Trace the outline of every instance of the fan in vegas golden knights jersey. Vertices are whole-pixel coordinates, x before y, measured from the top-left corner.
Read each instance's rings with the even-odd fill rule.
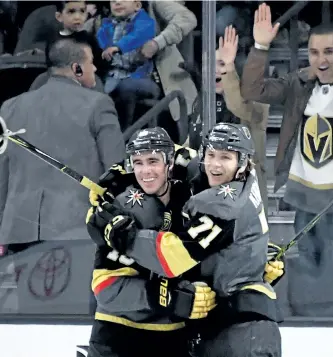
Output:
[[[317,84],[314,89],[305,109],[303,119],[301,122],[297,136],[296,146],[288,178],[286,193],[284,199],[288,203],[299,210],[316,214],[326,206],[332,198],[333,179],[331,174],[333,169],[333,107],[332,102],[333,90],[330,85],[321,85]]]

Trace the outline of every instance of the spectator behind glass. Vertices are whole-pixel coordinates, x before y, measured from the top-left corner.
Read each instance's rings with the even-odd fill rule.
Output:
[[[94,64],[97,69],[97,75],[103,75],[103,62],[101,58],[101,51],[94,36],[82,29],[88,15],[87,12],[87,4],[83,1],[61,1],[56,3],[55,13],[55,17],[59,24],[61,24],[61,29],[53,27],[49,31],[45,49],[46,55],[46,63],[50,68],[49,50],[56,41],[66,38],[70,38],[82,42],[87,42],[92,50],[94,60]],[[49,72],[40,74],[31,85],[30,90],[34,90],[37,89],[46,83],[49,77]],[[93,88],[103,93],[103,85],[100,78],[96,75],[96,86]]]
[[[49,46],[55,41],[61,38],[68,37],[72,37],[81,41],[85,41],[89,44],[92,49],[93,54],[94,58],[94,63],[98,71],[102,70],[103,63],[101,59],[101,53],[102,53],[94,36],[83,29],[84,24],[88,17],[87,6],[85,1],[61,1],[56,3],[56,8],[55,17],[60,24],[61,22],[62,28],[60,31],[55,31],[49,35],[49,40],[46,51],[46,56],[47,54]]]
[[[276,178],[274,192],[286,185],[284,199],[295,211],[294,232],[300,232],[308,223],[328,205],[333,198],[333,152],[332,148],[333,132],[333,25],[324,24],[311,30],[308,46],[309,67],[297,70],[277,79],[265,78],[265,69],[270,60],[269,49],[279,29],[279,22],[273,25],[270,7],[264,3],[259,6],[254,17],[253,35],[255,44],[249,54],[243,73],[241,90],[244,98],[283,106],[283,117],[279,137],[278,147],[275,159],[275,170]],[[297,316],[326,317],[333,317],[333,287],[332,282],[333,258],[333,211],[331,207],[297,244],[298,254],[296,258],[289,260],[288,277],[289,275],[288,296],[292,314]]]
[[[102,56],[109,64],[109,70],[105,78],[104,90],[108,94],[114,93],[114,97],[116,101],[120,119],[122,130],[125,130],[133,122],[136,103],[138,98],[157,98],[159,95],[159,88],[151,78],[153,67],[152,61],[143,57],[140,52],[141,48],[144,44],[155,36],[155,22],[141,7],[141,1],[110,1],[111,13],[110,17],[102,20],[101,26],[97,33],[97,39],[100,46],[103,50]]]
[[[143,47],[141,52],[147,58],[153,57],[156,69],[158,73],[165,96],[176,89],[182,91],[186,99],[188,114],[192,113],[192,107],[197,95],[197,91],[190,75],[178,66],[185,61],[177,46],[186,41],[186,37],[197,25],[196,17],[187,7],[183,5],[184,1],[148,1],[150,16],[155,19],[157,32],[153,40],[148,41]],[[159,125],[167,129],[169,134],[176,140],[177,134],[173,136],[173,130],[169,127],[173,128],[173,120],[171,123],[168,115],[166,118],[159,118]],[[179,103],[176,101],[172,101],[169,106],[170,112],[174,120],[179,120]]]
[[[87,8],[85,1],[60,1],[56,3],[56,12],[55,16],[57,20],[63,25],[63,30],[59,32],[65,35],[72,34],[73,32],[77,32],[82,30],[84,24],[88,17]]]
[[[228,26],[225,31],[224,38],[220,37],[219,42],[219,46],[216,52],[216,84],[217,122],[224,121],[229,121],[233,122],[233,118],[238,120],[244,125],[249,127],[255,147],[254,161],[256,165],[256,169],[260,191],[265,208],[266,214],[268,210],[267,185],[266,172],[266,133],[269,111],[269,105],[251,101],[247,101],[242,98],[240,91],[240,80],[238,74],[241,74],[242,63],[242,58],[238,58],[237,52],[238,48],[238,37],[235,30],[232,26]]]

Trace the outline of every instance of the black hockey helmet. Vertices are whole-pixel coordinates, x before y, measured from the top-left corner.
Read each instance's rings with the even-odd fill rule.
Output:
[[[135,134],[133,134],[126,146],[127,163],[132,167],[131,155],[137,155],[144,151],[161,152],[164,158],[165,164],[169,164],[171,159],[173,159],[175,152],[175,146],[169,135],[166,130],[160,127],[156,127],[152,128],[149,128],[137,131]]]
[[[226,123],[220,123],[215,125],[211,131],[204,137],[200,150],[200,161],[202,161],[205,155],[205,151],[207,148],[214,149],[235,151],[239,153],[239,157],[238,166],[243,167],[245,163],[246,159],[251,158],[254,154],[255,151],[254,146],[249,129],[245,126],[240,124]]]

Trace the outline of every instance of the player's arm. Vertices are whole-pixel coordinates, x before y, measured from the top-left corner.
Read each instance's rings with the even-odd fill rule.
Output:
[[[215,294],[209,286],[178,279],[173,279],[170,281],[166,278],[153,276],[149,279],[143,276],[134,268],[133,259],[120,254],[112,248],[107,257],[111,265],[115,265],[115,269],[95,269],[93,273],[92,287],[96,300],[100,306],[104,306],[109,313],[124,311],[128,313],[141,311],[148,312],[157,313],[170,316],[171,315],[183,318],[197,319],[206,317],[211,310],[216,306],[215,301]]]
[[[103,223],[101,226],[104,230],[102,234],[103,238],[107,245],[116,249],[134,259],[137,264],[160,275],[171,278],[179,276],[192,268],[211,254],[230,244],[233,240],[234,220],[222,220],[198,213],[194,218],[190,219],[188,223],[182,232],[166,232],[143,229],[137,229],[133,220],[128,216],[116,214],[111,207],[107,203],[98,209],[93,217],[94,225],[100,221],[108,222],[108,224]]]
[[[187,225],[188,229],[178,235],[172,232],[166,232],[151,230],[140,230],[136,228],[134,222],[129,216],[123,215],[116,208],[105,202],[102,206],[109,208],[95,214],[90,210],[87,217],[88,231],[97,245],[113,247],[125,254],[131,256],[135,268],[142,273],[152,271],[163,276],[172,277],[179,275],[195,266],[211,254],[231,243],[233,238],[234,222],[220,220],[220,224],[214,224],[214,220],[205,215],[201,215],[196,219],[192,219]],[[264,280],[272,285],[276,284],[284,274],[284,261],[277,261],[273,258],[279,253],[280,247],[269,242],[267,261],[265,268]],[[221,226],[225,227],[222,232]]]

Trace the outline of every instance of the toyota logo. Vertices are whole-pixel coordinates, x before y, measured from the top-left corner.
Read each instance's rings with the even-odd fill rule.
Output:
[[[45,300],[53,299],[59,296],[67,287],[69,283],[71,271],[71,256],[69,252],[62,247],[56,247],[44,253],[39,259],[32,270],[28,279],[28,288],[32,295],[38,299]]]

